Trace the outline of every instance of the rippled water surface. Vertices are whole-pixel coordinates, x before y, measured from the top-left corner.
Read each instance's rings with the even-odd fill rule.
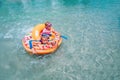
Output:
[[[0,80],[120,80],[120,0],[0,0],[0,57]],[[68,37],[68,41],[63,39],[63,42],[59,49],[54,53],[49,55],[41,56],[32,56],[26,53],[22,45],[21,40],[27,32],[29,32],[36,24],[45,22],[46,21],[50,21],[53,25],[55,29],[63,35]]]

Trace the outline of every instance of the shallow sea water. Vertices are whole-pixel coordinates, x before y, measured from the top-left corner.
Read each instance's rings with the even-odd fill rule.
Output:
[[[120,80],[120,23],[120,0],[0,0],[0,57],[0,80]],[[50,21],[55,29],[63,35],[69,38],[67,40],[63,40],[62,44],[58,50],[52,54],[43,56],[32,56],[26,53],[22,45],[21,40],[27,32],[29,32],[36,24],[45,22]]]

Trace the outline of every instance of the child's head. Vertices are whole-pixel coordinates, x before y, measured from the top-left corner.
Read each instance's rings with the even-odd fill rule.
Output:
[[[41,43],[43,44],[47,44],[48,42],[49,36],[46,34],[42,34],[41,37]]]
[[[44,33],[43,32],[42,37],[44,37],[48,38],[50,36],[48,34]]]
[[[46,22],[45,25],[46,29],[50,30],[52,25],[50,22]]]

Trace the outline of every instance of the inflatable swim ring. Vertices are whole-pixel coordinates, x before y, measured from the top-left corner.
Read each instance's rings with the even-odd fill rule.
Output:
[[[34,46],[35,43],[37,43],[35,42],[39,40],[41,36],[40,37],[40,33],[45,27],[45,25],[43,24],[39,24],[35,26],[32,31],[25,35],[23,39],[22,38],[22,43],[24,48],[28,53],[33,54],[41,55],[44,54],[49,54],[57,50],[57,49],[60,45],[62,42],[62,37],[61,39],[60,34],[51,34],[53,35],[49,38],[52,40],[49,40],[55,42],[55,45],[54,46],[46,44],[47,45],[41,44],[39,45],[41,46]],[[32,45],[36,52],[37,53],[33,53],[32,49],[30,49],[30,45],[29,42],[32,41]]]

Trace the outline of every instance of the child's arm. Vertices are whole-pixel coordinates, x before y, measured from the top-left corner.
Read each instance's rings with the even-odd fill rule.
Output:
[[[52,31],[51,32],[55,34],[60,34],[52,28]]]

